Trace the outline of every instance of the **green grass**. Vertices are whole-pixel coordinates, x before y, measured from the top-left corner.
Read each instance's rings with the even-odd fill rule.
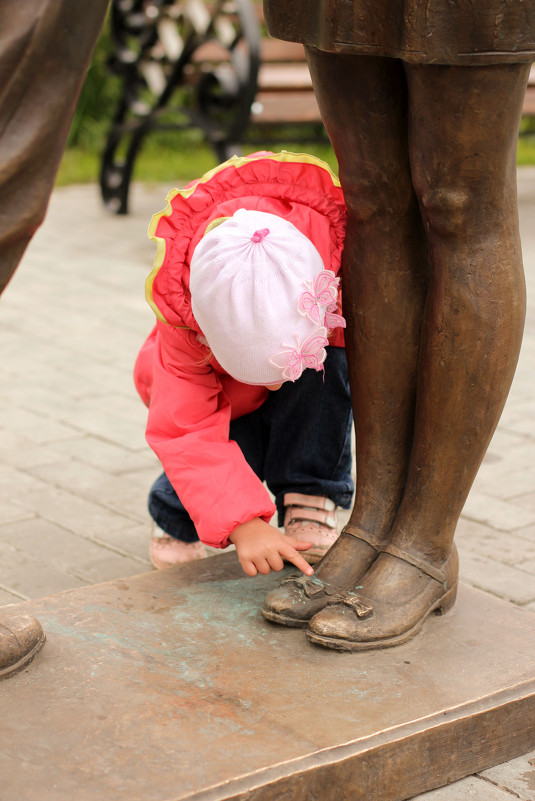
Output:
[[[517,162],[518,166],[535,165],[535,136],[533,134],[519,137],[517,155]]]
[[[193,130],[173,132],[155,132],[148,137],[139,152],[135,162],[133,180],[144,182],[168,182],[173,186],[179,186],[202,175],[217,165],[217,159],[211,147],[203,141],[201,132]],[[104,146],[104,134],[92,138],[90,144],[69,145],[64,155],[56,180],[56,186],[65,186],[70,184],[96,182],[99,176],[101,152]],[[242,153],[247,154],[260,149],[285,150],[310,153],[326,161],[333,171],[337,172],[337,163],[332,150],[328,144],[307,143],[303,144],[291,142],[286,143],[276,142],[271,147],[267,144],[243,146]]]
[[[156,140],[149,138],[145,145],[139,152],[135,162],[133,180],[140,181],[183,183],[201,175],[215,165],[216,160],[210,148],[201,142],[183,144],[178,138],[175,148],[168,142],[163,146]],[[75,146],[67,149],[62,160],[56,181],[56,186],[63,186],[75,183],[87,183],[97,181],[100,173],[100,152],[91,148]]]

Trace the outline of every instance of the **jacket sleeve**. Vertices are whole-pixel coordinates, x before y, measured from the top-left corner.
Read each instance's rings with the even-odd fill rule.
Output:
[[[166,474],[193,521],[201,542],[219,548],[229,545],[228,536],[241,523],[259,516],[268,523],[276,510],[265,487],[247,463],[238,445],[229,440],[231,405],[217,374],[203,359],[203,350],[192,341],[192,332],[180,331],[160,323],[154,342],[151,388],[146,439],[160,460]]]

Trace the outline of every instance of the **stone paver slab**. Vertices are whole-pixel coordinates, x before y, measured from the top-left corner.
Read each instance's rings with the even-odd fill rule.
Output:
[[[524,801],[535,801],[535,751],[523,756],[509,762],[484,771],[481,775],[493,782],[497,785],[505,788],[511,792],[516,794]]]
[[[150,534],[154,525],[151,521],[144,525],[134,525],[126,527],[123,529],[103,532],[101,536],[95,536],[94,541],[99,542],[106,547],[111,547],[124,554],[134,558],[148,569],[151,568],[149,560],[149,548]]]
[[[34,517],[34,513],[24,508],[17,504],[10,503],[0,499],[0,525],[20,520],[30,519]]]
[[[463,516],[477,521],[499,530],[508,531],[523,527],[535,522],[535,510],[526,510],[510,502],[476,491],[471,491],[463,510]]]
[[[526,801],[522,797],[514,796],[509,792],[478,776],[472,776],[467,778],[453,783],[430,792],[424,793],[413,797],[413,801],[516,801]]]
[[[24,553],[31,553],[33,559],[39,561],[43,566],[53,570],[59,570],[86,583],[98,583],[100,577],[110,580],[141,571],[146,564],[146,559],[141,566],[139,560],[117,552],[109,545],[103,547],[103,542],[99,543],[76,535],[58,526],[39,518],[0,527],[0,541]],[[35,594],[26,593],[30,597],[39,597]]]
[[[16,595],[0,587],[0,607],[2,606],[20,603],[21,600],[25,600],[25,598],[21,598],[21,596]]]
[[[32,557],[27,553],[18,550],[7,544],[0,541],[0,585],[6,591],[26,599],[40,597],[65,590],[77,588],[83,586],[86,582],[74,576]]]
[[[500,598],[522,605],[535,600],[535,582],[532,574],[523,569],[507,565],[463,548],[459,548],[460,558],[460,577],[473,586],[486,591]]]
[[[155,456],[145,448],[141,452],[119,446],[113,443],[106,442],[93,436],[84,434],[80,438],[59,442],[54,445],[55,450],[76,460],[114,475],[132,474],[132,472],[151,468],[156,469],[157,460]]]
[[[147,503],[147,497],[150,485],[146,485],[146,494],[140,493],[139,488],[132,485],[122,477],[111,475],[103,470],[74,461],[61,462],[32,469],[31,473],[46,482],[68,491],[75,490],[76,494],[94,503],[102,505],[113,510],[122,512],[137,520],[148,520]],[[126,455],[124,467],[128,466],[128,460]]]
[[[496,531],[478,522],[461,518],[457,527],[456,536],[456,543],[463,553],[466,549],[478,555],[488,557],[495,561],[510,565],[522,566],[526,560],[535,559],[535,538],[532,542],[529,538],[519,536],[518,531],[510,532]]]

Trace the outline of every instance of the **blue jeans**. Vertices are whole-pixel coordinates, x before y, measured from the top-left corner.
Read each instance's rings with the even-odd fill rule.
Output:
[[[336,505],[346,509],[350,506],[354,489],[351,473],[351,435],[352,415],[345,349],[328,346],[325,366],[325,380],[322,372],[306,369],[297,381],[284,383],[279,390],[272,392],[260,409],[231,421],[229,438],[238,443],[248,464],[273,493],[278,512],[278,524],[282,526],[284,515],[284,495],[290,491],[331,498]],[[151,487],[148,502],[149,512],[156,523],[167,534],[185,542],[197,541],[198,537],[193,523],[164,472]]]

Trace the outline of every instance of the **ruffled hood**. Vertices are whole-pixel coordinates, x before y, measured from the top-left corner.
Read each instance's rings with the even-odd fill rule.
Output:
[[[222,217],[230,217],[239,209],[264,211],[287,219],[311,240],[321,255],[325,268],[339,273],[345,232],[346,211],[340,183],[326,163],[312,156],[285,152],[275,154],[263,152],[244,157],[233,157],[181,190],[174,189],[167,195],[167,208],[152,217],[148,234],[157,244],[157,253],[153,269],[146,282],[146,296],[158,319],[173,326],[186,327],[201,332],[192,312],[189,288],[189,269],[192,253],[212,220]]]

